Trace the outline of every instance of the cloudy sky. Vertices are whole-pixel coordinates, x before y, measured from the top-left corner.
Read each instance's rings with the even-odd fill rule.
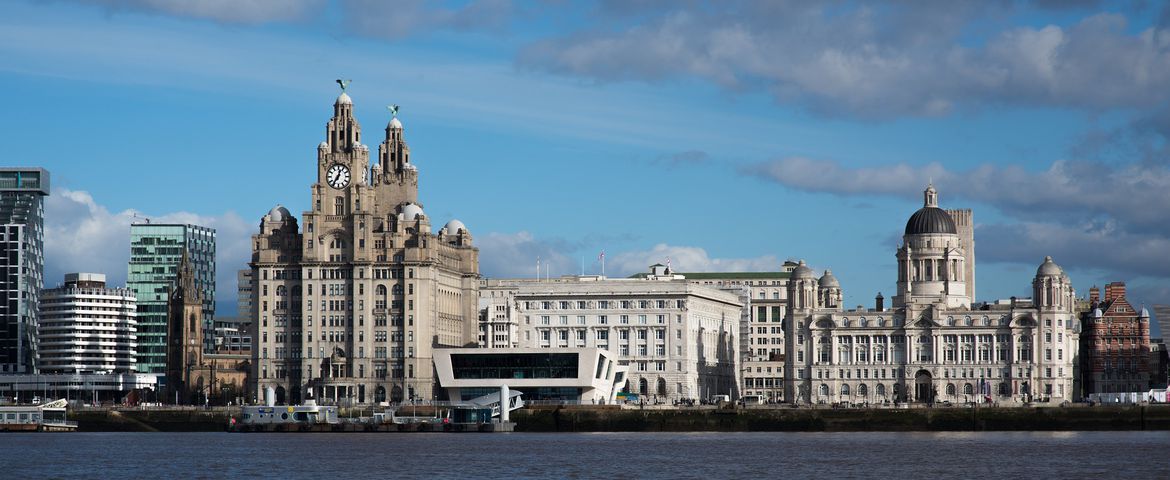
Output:
[[[606,251],[608,275],[627,275],[668,259],[680,271],[776,270],[785,259],[804,259],[816,268],[831,268],[844,285],[847,304],[871,304],[875,293],[895,290],[894,252],[907,217],[921,205],[921,190],[933,179],[945,208],[974,208],[979,300],[1030,295],[1031,276],[1046,254],[1065,267],[1083,296],[1091,285],[1126,280],[1137,303],[1170,303],[1170,8],[1161,2],[1036,1],[734,2],[629,0],[596,2],[487,0],[447,2],[352,0],[58,0],[0,2],[0,136],[8,146],[4,164],[46,166],[54,177],[47,212],[47,283],[54,285],[65,271],[104,271],[118,284],[125,280],[129,225],[134,215],[205,224],[219,230],[219,306],[234,312],[235,270],[244,267],[259,218],[278,202],[299,213],[308,206],[316,152],[337,91],[334,78],[353,78],[349,91],[368,135],[379,134],[388,117],[383,106],[396,102],[421,176],[421,200],[436,225],[457,217],[468,225],[482,251],[482,272],[489,276],[532,276],[539,256],[555,275],[598,271],[597,253]]]

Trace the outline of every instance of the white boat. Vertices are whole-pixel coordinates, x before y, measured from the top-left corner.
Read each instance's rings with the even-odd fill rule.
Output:
[[[273,425],[277,424],[292,425],[339,424],[338,411],[336,406],[318,406],[313,399],[311,399],[300,405],[277,406],[273,405],[265,406],[242,406],[240,425]]]
[[[67,400],[62,399],[37,405],[24,405],[0,406],[0,431],[75,431],[78,423],[66,420],[66,414]]]

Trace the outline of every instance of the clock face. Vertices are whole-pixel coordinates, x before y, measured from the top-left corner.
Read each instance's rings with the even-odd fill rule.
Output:
[[[327,183],[332,187],[338,189],[346,187],[350,181],[350,174],[349,170],[346,166],[339,164],[334,164],[327,170]]]

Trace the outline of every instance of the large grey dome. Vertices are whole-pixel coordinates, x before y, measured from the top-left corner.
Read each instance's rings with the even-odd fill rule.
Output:
[[[1051,256],[1046,256],[1043,263],[1038,267],[1036,276],[1061,276],[1064,272],[1058,265],[1053,262]]]
[[[957,234],[957,228],[953,219],[945,210],[937,207],[923,207],[913,214],[907,222],[905,229],[905,235],[932,234]]]
[[[268,214],[270,221],[283,221],[287,219],[291,218],[291,214],[286,208],[279,204],[271,209]]]
[[[425,216],[425,214],[420,206],[416,204],[412,203],[407,203],[401,207],[401,212],[403,215],[405,220],[410,221],[415,220],[416,216],[420,215]]]
[[[812,269],[807,266],[803,260],[800,260],[796,268],[790,273],[790,278],[795,279],[816,279],[815,274]]]
[[[826,269],[824,274],[819,280],[819,286],[823,288],[833,287],[837,288],[841,287],[839,281],[833,275],[829,269]]]

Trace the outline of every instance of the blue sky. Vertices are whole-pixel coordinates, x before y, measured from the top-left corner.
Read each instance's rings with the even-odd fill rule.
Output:
[[[907,217],[921,205],[921,189],[933,178],[944,207],[975,209],[978,299],[1027,296],[1036,266],[1049,254],[1067,270],[1080,293],[1113,280],[1127,281],[1136,303],[1170,303],[1170,152],[1165,142],[1170,130],[1170,11],[1161,2],[711,2],[687,1],[515,2],[496,0],[466,2],[64,0],[0,3],[0,84],[5,107],[0,123],[9,165],[42,165],[52,172],[54,189],[47,209],[47,283],[54,285],[65,271],[100,271],[123,283],[132,215],[206,224],[220,231],[218,304],[230,314],[234,301],[234,271],[245,266],[259,218],[278,202],[298,213],[308,205],[315,155],[338,90],[333,79],[346,78],[367,138],[380,138],[388,103],[398,103],[415,162],[421,170],[421,201],[437,226],[455,217],[467,224],[481,249],[482,272],[490,276],[531,275],[539,256],[558,274],[598,271],[597,252],[605,249],[609,275],[627,275],[669,257],[677,270],[773,270],[790,257],[833,270],[844,286],[847,305],[870,304],[875,293],[894,291],[893,255]]]

